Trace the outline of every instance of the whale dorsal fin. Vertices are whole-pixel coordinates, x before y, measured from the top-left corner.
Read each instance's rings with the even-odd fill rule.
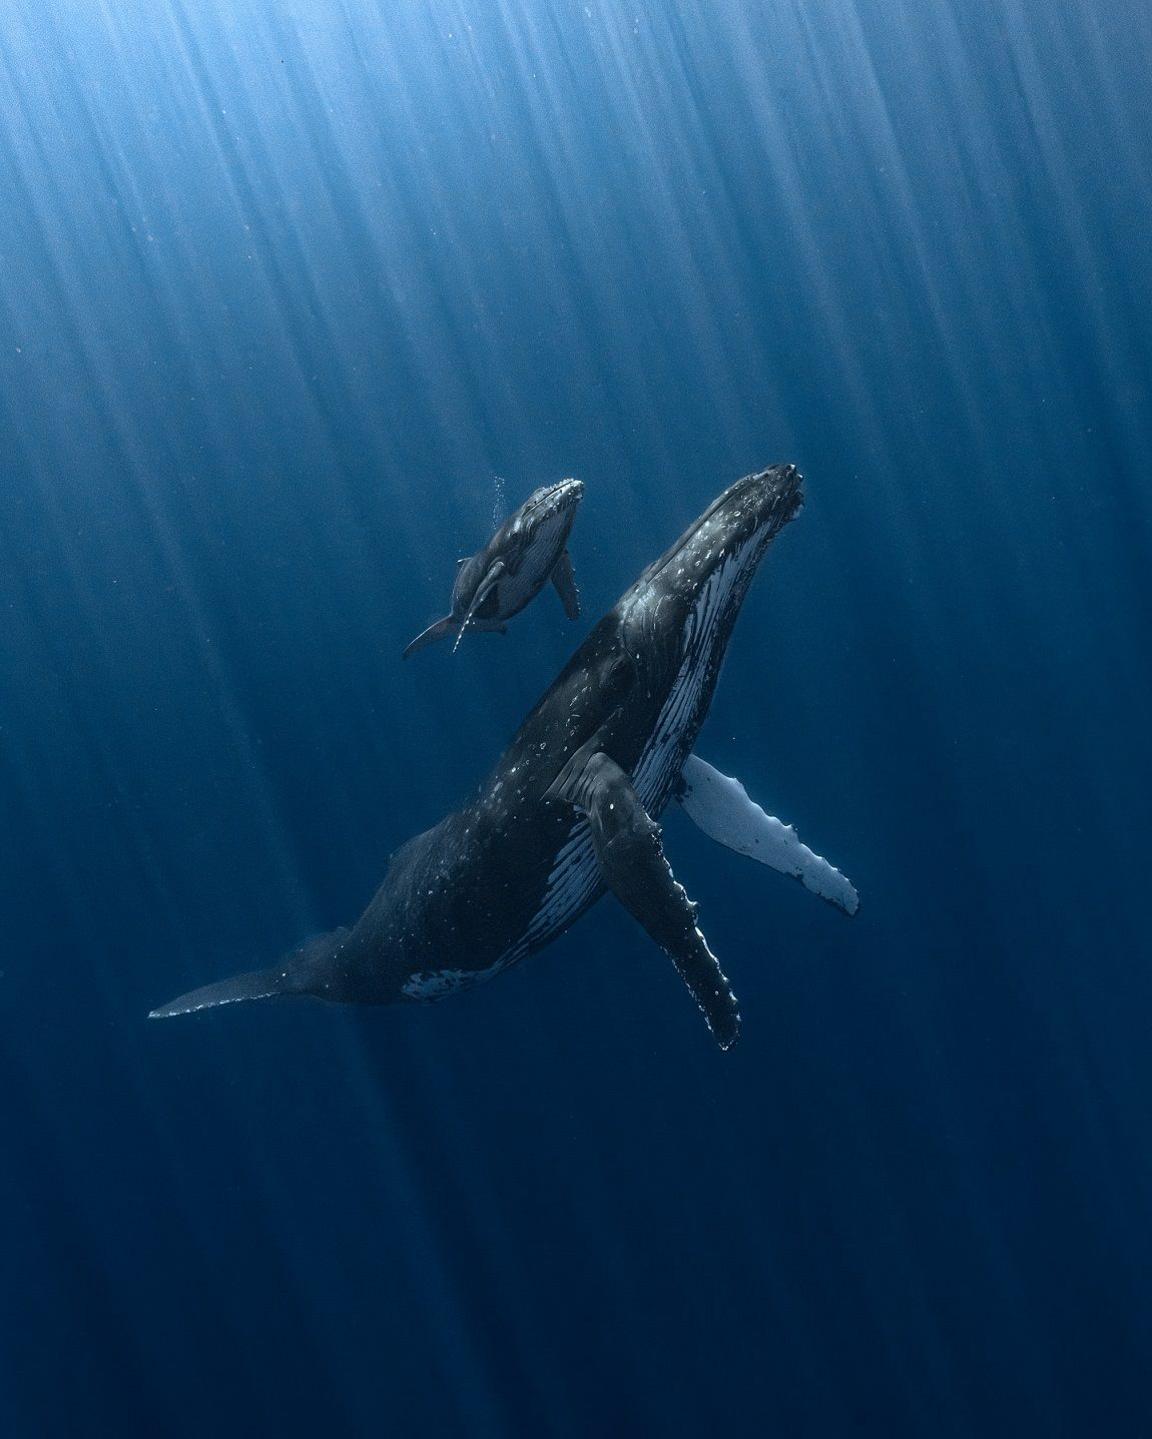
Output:
[[[710,1030],[722,1049],[729,1049],[740,1033],[738,1006],[727,979],[696,923],[696,908],[674,876],[662,850],[659,826],[649,817],[626,772],[603,751],[589,752],[582,746],[549,789],[547,797],[565,800],[587,813],[589,830],[604,883],[670,958],[703,1013]]]
[[[794,828],[769,815],[749,797],[742,783],[721,773],[693,754],[689,756],[682,770],[682,788],[678,796],[680,804],[701,830],[726,847],[747,855],[770,868],[799,879],[807,889],[854,916],[859,906],[858,892],[846,876],[800,841]]]
[[[575,580],[574,570],[569,551],[565,548],[554,565],[551,575],[552,582],[563,605],[568,620],[578,620],[580,613],[579,595]]]

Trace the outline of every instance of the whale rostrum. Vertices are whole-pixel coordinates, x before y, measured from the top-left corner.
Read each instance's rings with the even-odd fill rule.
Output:
[[[376,894],[354,926],[314,939],[271,968],[209,984],[153,1011],[153,1017],[169,1017],[231,1002],[300,994],[345,1003],[407,1003],[438,999],[497,975],[547,945],[605,893],[612,893],[672,960],[721,1048],[729,1049],[739,1033],[739,1009],[730,985],[697,922],[696,910],[665,858],[658,819],[673,798],[714,839],[789,875],[851,915],[857,907],[856,892],[847,879],[750,800],[742,787],[692,755],[742,600],[768,546],[801,506],[801,478],[793,465],[777,465],[747,477],[726,489],[601,619],[539,701],[470,802],[398,849]]]

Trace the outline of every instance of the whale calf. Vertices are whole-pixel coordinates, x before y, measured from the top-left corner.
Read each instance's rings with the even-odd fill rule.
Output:
[[[791,876],[851,915],[857,894],[847,879],[750,800],[742,787],[692,754],[745,593],[768,546],[801,506],[801,478],[793,465],[778,465],[740,480],[719,496],[663,556],[648,567],[588,636],[525,720],[471,802],[396,851],[380,888],[355,924],[315,939],[274,966],[199,988],[151,1012],[154,1018],[170,1017],[233,1002],[296,994],[349,1003],[407,1003],[439,999],[495,976],[547,945],[605,893],[612,893],[672,960],[722,1049],[730,1048],[739,1034],[739,1008],[727,979],[697,924],[695,908],[667,865],[657,820],[674,799],[712,838]]]
[[[450,634],[455,634],[457,646],[467,628],[503,632],[507,621],[526,607],[550,578],[570,619],[579,618],[579,599],[567,543],[578,505],[585,491],[582,482],[569,478],[538,489],[503,523],[484,548],[471,557],[459,561],[449,613],[416,636],[403,651],[404,658]]]

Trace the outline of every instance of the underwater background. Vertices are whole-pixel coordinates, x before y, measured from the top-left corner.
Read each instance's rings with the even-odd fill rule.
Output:
[[[1150,374],[1152,8],[1140,0],[5,0],[0,36],[0,1426],[3,1435],[832,1436],[1146,1435],[1152,1433],[1152,1141]],[[742,614],[699,751],[853,878],[863,898],[854,922],[667,814],[665,847],[743,1004],[742,1043],[721,1055],[665,958],[610,901],[517,971],[439,1006],[351,1011],[292,1001],[149,1024],[147,1010],[187,988],[259,964],[360,912],[394,847],[466,798],[581,635],[724,485],[784,459],[804,469],[808,504],[771,550]],[[400,663],[401,646],[446,606],[454,564],[536,485],[571,473],[588,485],[571,542],[586,615],[574,626],[546,593],[501,638],[479,634]]]

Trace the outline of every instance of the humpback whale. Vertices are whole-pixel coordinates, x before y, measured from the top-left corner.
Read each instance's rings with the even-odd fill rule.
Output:
[[[403,659],[448,634],[456,633],[456,646],[467,628],[504,632],[507,621],[526,607],[550,578],[570,619],[579,618],[579,601],[571,559],[566,544],[584,488],[582,482],[569,478],[538,489],[505,521],[481,551],[459,562],[448,614],[417,635],[403,650]]]
[[[738,782],[722,775],[692,753],[745,592],[770,542],[801,507],[801,478],[793,465],[778,465],[740,480],[720,495],[663,556],[650,565],[592,631],[533,709],[471,801],[396,851],[379,889],[355,925],[321,936],[267,969],[209,984],[152,1011],[152,1017],[170,1017],[233,1002],[296,994],[349,1003],[403,1003],[436,1000],[493,977],[549,943],[605,893],[611,892],[670,957],[722,1048],[730,1048],[739,1031],[738,1005],[727,979],[697,924],[695,908],[667,865],[657,820],[674,799],[713,839],[785,873],[851,915],[857,894],[845,877],[801,843],[793,830],[754,805]]]

